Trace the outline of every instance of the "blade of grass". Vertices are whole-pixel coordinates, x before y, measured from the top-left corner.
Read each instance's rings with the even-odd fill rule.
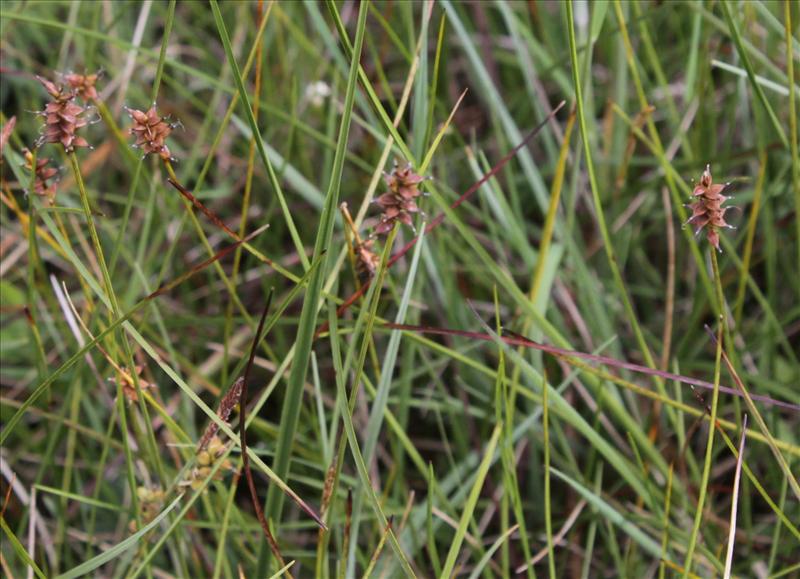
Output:
[[[362,372],[371,337],[381,284],[379,282],[370,292],[370,302],[361,317],[366,317],[366,326],[354,373],[354,387],[349,397],[345,391],[345,382],[346,372],[342,366],[341,355],[339,351],[338,332],[334,308],[329,308],[329,318],[333,359],[337,389],[337,403],[342,419],[347,442],[354,460],[363,492],[367,494],[367,498],[381,527],[388,528],[388,521],[380,505],[380,501],[370,481],[368,469],[361,453],[352,419]],[[414,577],[415,575],[393,531],[389,529],[389,540],[404,573],[409,577]],[[381,280],[386,271],[386,264],[391,243],[387,242],[376,277]],[[342,445],[339,452],[338,468],[341,468]],[[390,236],[390,242],[396,231],[396,227]],[[355,351],[355,344],[351,351]],[[347,567],[351,566],[348,560]],[[348,359],[352,354],[348,353]]]
[[[477,469],[476,477],[468,497],[464,504],[462,514],[441,573],[440,578],[447,579],[454,576],[456,561],[479,498],[495,452],[502,430],[502,424],[497,424],[494,429],[491,437],[484,450],[484,457]]]
[[[607,521],[621,529],[645,551],[656,559],[661,559],[661,548],[655,540],[645,533],[633,522],[598,495],[568,475],[551,466],[550,471],[570,486],[577,492],[593,507],[599,511]]]
[[[795,97],[799,96],[794,81],[794,60],[792,52],[792,42],[797,42],[792,33],[792,19],[791,2],[784,0],[784,20],[787,74],[789,89],[789,132],[793,187],[795,204],[795,214],[800,216],[800,152],[798,152],[798,134],[797,105]],[[795,219],[798,254],[798,263],[800,263],[800,219]]]
[[[123,553],[132,547],[140,543],[141,539],[146,536],[149,532],[160,524],[177,506],[184,495],[180,495],[150,522],[135,533],[103,553],[60,575],[55,579],[74,579],[83,575],[90,573],[104,564],[118,557]]]
[[[709,430],[707,439],[705,456],[694,520],[683,567],[683,579],[688,578],[692,568],[694,551],[697,543],[700,527],[704,517],[704,507],[712,463],[714,439],[718,408],[721,359],[723,353],[722,338],[725,332],[726,319],[724,315],[720,315],[718,321],[719,326],[716,347],[714,373],[714,385],[711,405]],[[710,246],[709,251],[711,258],[713,277],[715,281],[719,311],[724,311],[724,299],[716,252],[714,248]]]
[[[284,216],[285,221],[296,250],[306,271],[310,265],[292,217],[276,174],[266,152],[265,148],[240,71],[234,55],[226,27],[216,0],[209,0],[217,27],[237,88],[241,103],[245,111],[247,120],[250,126],[257,150],[267,172],[271,186],[277,198]]]
[[[725,363],[728,370],[741,393],[744,399],[749,412],[752,414],[762,433],[765,437],[768,445],[788,482],[790,487],[796,497],[800,502],[800,486],[797,479],[793,474],[785,458],[778,447],[777,442],[771,433],[766,422],[753,402],[754,396],[749,393],[744,383],[739,376],[726,353],[722,350],[722,358]],[[716,342],[720,338],[711,338]]]
[[[319,224],[313,255],[321,260],[321,266],[312,274],[301,312],[295,344],[295,353],[287,385],[286,397],[283,404],[274,465],[277,477],[284,478],[288,475],[291,458],[292,446],[296,433],[304,384],[318,315],[320,296],[326,270],[328,254],[338,202],[349,132],[361,52],[364,37],[369,1],[360,4],[353,55],[347,86],[332,174]],[[265,507],[266,516],[278,524],[281,518],[283,495],[272,486],[268,492]],[[266,568],[266,551],[262,549],[262,554],[259,558],[258,574],[264,575]]]
[[[731,501],[732,501],[729,527],[728,542],[723,579],[730,579],[731,573],[735,540],[737,517],[737,508],[739,496],[739,490],[741,475],[743,456],[746,437],[747,416],[746,413],[743,420],[742,433],[739,446]]]
[[[784,146],[788,149],[790,145],[783,127],[765,94],[762,85],[758,82],[748,53],[743,45],[742,38],[731,11],[728,0],[722,0],[720,4],[732,38],[737,49],[738,54],[747,73],[752,88],[765,110],[777,134]],[[791,107],[794,108],[794,100],[790,98]],[[793,62],[790,57],[789,63]],[[790,65],[790,69],[794,68]]]
[[[478,562],[473,569],[468,579],[478,579],[481,575],[487,565],[491,560],[495,552],[510,538],[512,534],[518,530],[519,526],[520,525],[516,524],[509,528],[497,538]]]
[[[584,147],[584,153],[595,210],[595,214],[609,265],[617,291],[622,300],[627,319],[636,337],[637,343],[645,359],[647,366],[654,369],[656,365],[644,336],[623,280],[616,255],[606,223],[600,195],[599,186],[595,173],[590,136],[588,132],[578,66],[573,9],[573,0],[566,2],[571,63],[576,102],[578,122]],[[618,1],[614,6],[619,10]]]
[[[369,468],[372,462],[388,404],[390,389],[393,382],[394,373],[402,335],[402,331],[396,330],[390,334],[389,342],[385,352],[376,393],[370,412],[363,441],[362,457]],[[396,315],[396,323],[401,323],[405,320],[417,273],[424,235],[424,221],[420,229],[420,240],[415,249],[407,275],[406,281],[398,311]],[[357,546],[363,501],[363,495],[359,493],[354,499],[351,533],[351,550],[349,557],[354,560],[355,556],[355,547]]]

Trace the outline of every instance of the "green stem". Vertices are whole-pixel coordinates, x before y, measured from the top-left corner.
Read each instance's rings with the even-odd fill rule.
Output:
[[[703,517],[703,511],[710,474],[717,415],[721,364],[722,344],[726,326],[724,313],[719,315],[719,324],[715,358],[714,384],[704,466],[699,491],[698,502],[682,575],[684,579],[689,577],[691,570],[692,560],[696,546],[700,527]],[[713,248],[710,248],[712,270],[716,291],[716,295],[720,312],[724,312],[724,300],[720,275],[716,252]]]
[[[597,220],[608,262],[616,287],[622,300],[626,315],[635,335],[639,347],[649,367],[655,369],[656,365],[634,311],[633,306],[623,281],[616,255],[605,219],[594,167],[591,143],[586,121],[578,63],[572,0],[566,3],[567,13],[570,51],[578,120],[586,159],[586,163]],[[660,386],[660,380],[654,379],[655,383]]]
[[[325,204],[320,220],[313,254],[314,260],[321,259],[322,263],[310,279],[300,318],[295,347],[295,355],[288,380],[287,389],[281,415],[274,470],[279,478],[288,478],[293,443],[296,436],[303,390],[318,314],[338,201],[352,113],[356,90],[356,83],[369,3],[365,2],[360,5],[355,41],[342,116],[340,121],[339,138]],[[268,492],[265,512],[267,517],[278,523],[281,517],[283,496],[273,485]],[[265,576],[267,567],[267,550],[262,548],[257,575]],[[215,0],[211,5],[217,19],[222,20]]]
[[[76,153],[72,152],[68,155],[76,184],[79,190],[81,202],[92,242],[103,278],[106,294],[112,309],[113,319],[118,319],[121,315],[117,298],[114,292],[106,262],[94,222],[88,197],[82,178]],[[129,373],[132,377],[140,411],[148,434],[147,439],[151,463],[155,468],[160,481],[166,481],[159,455],[154,433],[135,366],[132,350],[124,332],[120,332],[125,361]],[[128,479],[132,494],[131,498],[139,529],[142,527],[138,505],[133,458],[127,439],[128,435],[121,380],[117,384],[117,401],[120,418],[121,436],[125,445]]]

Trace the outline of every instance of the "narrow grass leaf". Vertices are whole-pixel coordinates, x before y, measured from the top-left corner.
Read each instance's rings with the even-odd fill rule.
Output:
[[[474,483],[465,503],[459,523],[440,576],[443,579],[448,579],[454,575],[456,562],[469,525],[472,520],[473,514],[482,490],[484,482],[492,462],[497,444],[502,432],[502,423],[495,426],[491,437],[484,450],[484,457],[477,469]]]

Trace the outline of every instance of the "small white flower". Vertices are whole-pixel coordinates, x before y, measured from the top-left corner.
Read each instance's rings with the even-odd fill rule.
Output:
[[[318,108],[324,104],[325,99],[331,95],[331,88],[325,81],[317,81],[307,85],[304,94],[305,98],[313,107]]]

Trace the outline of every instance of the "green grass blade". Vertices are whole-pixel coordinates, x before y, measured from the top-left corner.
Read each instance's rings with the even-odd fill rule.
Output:
[[[494,429],[491,437],[484,450],[484,456],[476,472],[475,480],[463,508],[462,514],[440,576],[443,579],[448,579],[454,575],[456,561],[462,544],[482,490],[485,479],[488,474],[502,430],[502,424],[497,424]]]
[[[558,469],[551,467],[551,472],[568,484],[574,489],[608,521],[621,529],[645,551],[658,561],[661,556],[661,547],[655,540],[641,530],[625,515],[621,513],[608,503],[602,497]]]
[[[730,33],[746,71],[752,88],[765,110],[775,130],[784,146],[789,149],[789,141],[783,127],[765,94],[761,83],[758,82],[748,53],[744,48],[741,36],[738,28],[731,12],[729,0],[723,0],[720,4],[727,23],[729,28]],[[790,98],[791,106],[794,106],[794,101]]]
[[[104,564],[115,559],[129,549],[134,546],[153,529],[156,528],[177,506],[183,497],[182,495],[174,499],[173,502],[162,511],[149,523],[132,535],[103,553],[60,575],[55,579],[73,579],[90,573]]]
[[[369,1],[359,6],[359,17],[356,31],[355,48],[346,90],[345,102],[340,125],[338,142],[329,187],[319,225],[314,251],[314,259],[321,258],[321,264],[311,277],[300,317],[297,336],[295,343],[296,350],[288,381],[286,397],[283,405],[275,461],[275,473],[284,479],[289,471],[292,446],[296,433],[303,390],[318,314],[321,290],[327,268],[328,255],[337,208],[356,86],[359,67],[358,63],[362,49]],[[282,505],[282,495],[273,487],[269,491],[265,508],[266,516],[276,522],[280,520]],[[263,573],[263,565],[259,565]]]

